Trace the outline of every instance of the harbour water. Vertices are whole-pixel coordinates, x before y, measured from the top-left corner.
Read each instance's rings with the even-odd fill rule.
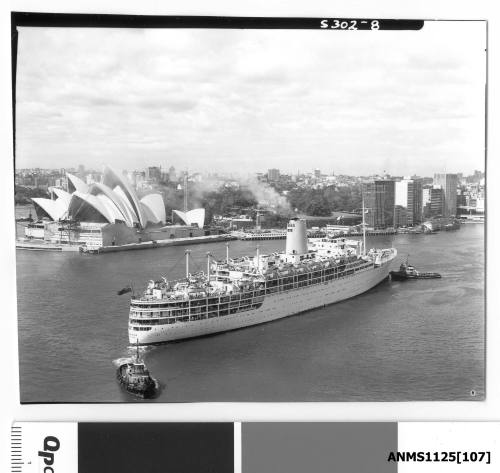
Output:
[[[368,247],[395,246],[399,252],[394,268],[409,254],[411,262],[420,270],[441,272],[442,279],[384,283],[356,298],[271,323],[208,337],[156,346],[141,348],[147,366],[164,387],[155,402],[233,401],[392,401],[419,400],[481,400],[485,397],[484,241],[484,225],[467,224],[457,231],[426,235],[404,235],[369,237]],[[17,250],[18,316],[21,402],[140,402],[123,392],[115,379],[116,364],[134,354],[135,347],[128,347],[127,329],[129,294],[118,296],[116,291],[130,283],[139,289],[149,280],[165,275],[181,278],[184,273],[184,248],[168,247],[134,252],[87,255]],[[207,250],[220,259],[225,256],[225,243],[190,245],[192,269],[204,269]],[[256,241],[231,241],[230,252],[234,256],[255,252]],[[285,241],[258,242],[262,252],[283,249]]]

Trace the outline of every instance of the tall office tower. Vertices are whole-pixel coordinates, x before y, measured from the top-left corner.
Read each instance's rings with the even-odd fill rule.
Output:
[[[364,184],[363,189],[366,214],[365,220],[367,225],[374,228],[385,228],[394,225],[395,201],[395,181],[389,180],[379,180]]]
[[[420,178],[414,178],[413,181],[414,182],[413,187],[413,225],[420,224],[422,221],[422,206],[423,208],[422,198],[423,180]]]
[[[439,217],[443,215],[444,197],[443,189],[439,186],[426,186],[422,191],[422,219],[425,219],[435,217]]]
[[[174,166],[170,166],[170,167],[168,170],[168,180],[171,182],[177,182],[177,175],[176,170]]]
[[[279,169],[274,169],[274,168],[268,170],[268,180],[271,181],[278,181],[280,176],[280,172]]]
[[[422,210],[422,180],[417,178],[415,179],[404,178],[404,179],[395,183],[395,205],[406,209],[406,220],[399,219],[398,224],[412,226],[421,222]]]
[[[161,180],[161,168],[156,166],[151,166],[146,168],[146,179],[152,181],[157,182]]]
[[[422,220],[424,220],[430,216],[431,193],[432,186],[425,185],[422,190]]]
[[[395,205],[394,212],[394,217],[395,221],[394,226],[396,227],[400,227],[408,225],[408,212],[407,208],[400,205]]]
[[[423,189],[422,193],[423,199],[422,215],[423,219],[431,218],[433,217],[442,216],[444,211],[444,194],[443,189],[439,186],[428,186]]]
[[[445,195],[444,190],[439,186],[434,186],[431,190],[431,216],[437,216],[444,215],[445,211]]]
[[[447,217],[456,215],[457,203],[457,194],[458,178],[457,174],[434,174],[434,185],[440,186],[443,191],[444,202],[443,211],[443,216]]]

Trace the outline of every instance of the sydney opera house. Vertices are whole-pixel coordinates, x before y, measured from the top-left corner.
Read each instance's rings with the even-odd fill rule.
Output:
[[[89,185],[76,176],[67,173],[67,191],[56,187],[49,188],[52,198],[32,198],[39,221],[28,226],[25,233],[29,239],[42,239],[49,242],[83,245],[89,247],[97,247],[119,245],[184,237],[202,236],[205,216],[205,209],[196,209],[186,212],[174,211],[184,225],[166,225],[165,203],[161,194],[151,193],[139,199],[134,189],[126,176],[107,166],[104,171],[102,182]]]

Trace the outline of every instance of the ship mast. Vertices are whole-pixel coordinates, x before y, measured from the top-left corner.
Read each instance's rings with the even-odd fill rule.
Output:
[[[366,256],[366,237],[365,218],[365,208],[364,195],[362,191],[362,221],[363,241],[363,248],[362,255]]]
[[[210,283],[210,261],[211,253],[209,252],[206,253],[207,257],[207,283]]]
[[[188,249],[185,250],[186,260],[186,278],[189,278],[189,258],[190,250]]]
[[[188,188],[187,190],[188,182],[188,175],[187,170],[184,175],[184,212],[187,212],[188,210]]]

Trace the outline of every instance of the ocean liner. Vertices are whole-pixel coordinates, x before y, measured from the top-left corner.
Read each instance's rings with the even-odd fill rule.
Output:
[[[307,238],[305,220],[291,219],[287,226],[286,249],[283,253],[261,254],[258,248],[255,256],[231,259],[228,254],[224,261],[214,261],[208,253],[206,273],[190,274],[189,269],[189,251],[186,251],[186,278],[172,282],[164,278],[158,281],[150,281],[142,295],[131,297],[128,332],[130,343],[149,344],[165,342],[223,332],[272,321],[350,298],[362,294],[388,277],[391,262],[397,255],[396,248],[366,250],[366,237],[361,241],[338,238]]]

